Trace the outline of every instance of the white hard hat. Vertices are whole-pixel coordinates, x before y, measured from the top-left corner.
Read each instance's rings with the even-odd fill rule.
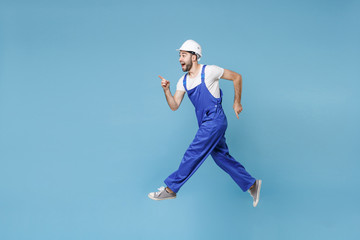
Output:
[[[184,42],[180,48],[181,49],[177,49],[177,51],[183,50],[184,51],[189,51],[193,52],[198,55],[198,61],[202,56],[202,51],[201,47],[196,41],[192,40],[188,40]]]

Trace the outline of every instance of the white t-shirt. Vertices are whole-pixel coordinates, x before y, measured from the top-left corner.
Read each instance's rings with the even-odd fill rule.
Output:
[[[219,67],[215,65],[207,65],[205,68],[205,84],[209,91],[215,98],[219,98],[220,97],[220,93],[219,80],[223,74],[224,73],[224,69]],[[194,88],[200,84],[201,84],[201,73],[203,65],[201,63],[201,68],[199,72],[195,78],[191,78],[190,79],[189,74],[186,79],[186,84],[187,90],[193,89]],[[182,91],[186,91],[183,84],[183,80],[185,75],[183,75],[179,80],[177,84],[177,90]]]

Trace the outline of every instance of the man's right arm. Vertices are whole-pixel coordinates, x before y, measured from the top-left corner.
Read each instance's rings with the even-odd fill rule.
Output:
[[[168,104],[171,109],[172,110],[174,111],[178,109],[182,101],[185,94],[185,93],[186,92],[177,90],[173,97],[170,91],[170,82],[163,78],[164,77],[159,76],[159,77],[162,81],[161,80],[161,85],[164,91],[165,96]]]

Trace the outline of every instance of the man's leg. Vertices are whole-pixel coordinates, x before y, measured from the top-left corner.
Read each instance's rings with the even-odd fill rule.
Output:
[[[226,125],[222,123],[218,125],[214,124],[210,121],[201,124],[196,134],[194,139],[185,153],[178,169],[178,170],[173,173],[164,181],[167,186],[173,191],[177,193],[181,187],[195,172],[199,168],[203,162],[212,151],[221,139],[226,129]]]
[[[228,147],[226,143],[226,139],[223,135],[222,137],[214,149],[211,153],[211,155],[218,166],[220,167],[231,176],[233,180],[237,183],[244,192],[248,190],[253,185],[254,185],[256,179],[251,176],[242,165],[233,158],[229,153]]]

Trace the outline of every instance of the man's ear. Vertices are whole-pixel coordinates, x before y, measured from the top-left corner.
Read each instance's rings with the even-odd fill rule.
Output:
[[[192,58],[192,62],[196,62],[197,61],[197,57],[194,53],[191,57]]]

